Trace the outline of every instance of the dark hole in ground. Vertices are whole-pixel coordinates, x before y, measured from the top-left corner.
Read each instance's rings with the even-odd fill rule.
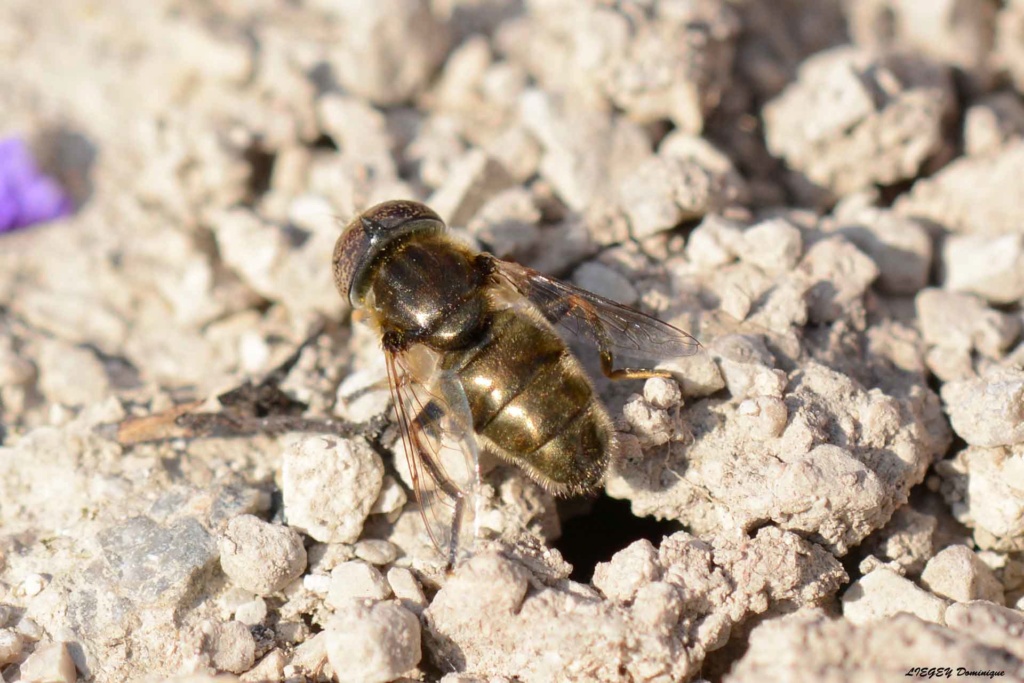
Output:
[[[326,134],[322,134],[310,144],[311,148],[315,150],[329,150],[338,151],[339,147],[331,137]]]
[[[93,353],[102,364],[112,387],[116,389],[125,390],[137,389],[143,385],[138,369],[126,358],[108,354],[99,348],[91,344],[85,344],[81,346]]]
[[[329,64],[322,62],[314,66],[308,73],[308,77],[315,87],[317,96],[321,96],[325,94],[339,89],[333,70]]]
[[[284,513],[283,494],[279,487],[274,486],[269,492],[270,506],[265,514],[270,519],[272,523],[281,524],[286,524],[287,520]]]
[[[911,180],[907,180],[879,187],[878,190],[880,207],[891,207],[899,197],[909,192],[916,179]]]
[[[637,540],[645,538],[657,546],[664,537],[682,529],[678,523],[634,516],[627,501],[615,500],[601,493],[593,502],[589,512],[566,519],[563,514],[562,536],[554,545],[574,567],[570,579],[587,584],[591,580],[595,565],[599,562],[607,561],[617,552]]]
[[[311,238],[312,233],[308,231],[291,224],[286,224],[282,229],[289,242],[295,250],[301,247]]]
[[[276,156],[272,151],[268,151],[257,144],[251,146],[245,151],[244,156],[251,169],[247,185],[247,196],[246,203],[252,205],[269,190]]]

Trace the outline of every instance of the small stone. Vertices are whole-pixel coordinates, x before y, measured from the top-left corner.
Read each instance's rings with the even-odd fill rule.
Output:
[[[26,616],[21,618],[16,624],[14,629],[18,634],[31,641],[40,641],[46,633],[44,631],[34,619]]]
[[[978,99],[968,108],[964,116],[964,146],[968,155],[975,156],[996,153],[1013,139],[1024,136],[1024,106],[1016,95],[1008,92],[997,92]]]
[[[359,170],[344,170],[342,183],[349,174],[361,173],[372,173],[378,183],[397,176],[397,169],[391,151],[394,140],[387,117],[364,99],[329,92],[318,100],[318,116],[322,128],[335,144],[344,149],[344,161]],[[314,195],[316,202],[324,202],[323,197],[331,196],[341,188],[316,187],[316,182],[310,182],[320,196]],[[354,212],[357,206],[346,207],[348,213]]]
[[[735,186],[738,196],[743,195],[745,200],[746,189],[742,177],[737,171],[729,154],[715,146],[706,136],[690,133],[677,129],[665,136],[658,145],[658,156],[695,162],[715,175],[720,176],[731,186]]]
[[[942,490],[957,520],[973,529],[975,542],[980,548],[1011,551],[1024,549],[1024,452],[1022,446],[990,448],[972,446],[958,452],[952,459],[940,461],[935,467],[944,480]]]
[[[669,117],[680,130],[695,134],[704,127],[705,117],[720,99],[722,84],[727,83],[741,23],[731,7],[721,3],[695,3],[670,10],[663,8],[648,19],[637,17],[641,26],[634,32],[627,54],[620,56],[607,87],[613,101],[628,112],[632,118],[646,122]],[[588,31],[590,23],[580,26],[579,30]]]
[[[682,399],[682,394],[680,389],[678,383],[673,380],[660,377],[655,377],[647,380],[644,385],[644,399],[656,408],[667,409],[681,405]]]
[[[873,260],[841,237],[833,237],[818,242],[809,248],[798,268],[806,277],[809,287],[805,295],[810,319],[818,323],[832,322],[848,316],[850,305],[859,301],[868,287],[879,276],[879,271]]]
[[[359,540],[354,547],[355,556],[371,564],[380,566],[388,564],[394,561],[398,555],[398,551],[394,545],[386,540],[376,539]]]
[[[341,418],[354,423],[364,423],[385,413],[390,408],[391,394],[387,384],[386,368],[382,366],[373,367],[362,367],[348,374],[338,386],[334,411]]]
[[[710,270],[734,261],[743,248],[743,233],[740,226],[717,215],[708,215],[694,230],[688,238],[686,245],[686,256],[690,262],[704,270]]]
[[[382,683],[393,680],[416,666],[421,658],[420,622],[416,615],[394,602],[367,603],[351,600],[342,605],[325,627],[325,645],[328,661],[337,673],[347,680],[357,680],[369,683]]]
[[[306,190],[308,176],[313,155],[309,148],[300,144],[289,144],[279,149],[274,162],[271,183],[272,191],[288,196],[297,196]]]
[[[739,399],[755,395],[768,395],[781,396],[786,383],[785,373],[774,369],[774,358],[760,336],[731,334],[718,337],[714,340],[709,350],[716,359],[728,390],[733,397]]]
[[[717,175],[693,161],[670,157],[655,156],[642,163],[623,179],[619,189],[619,201],[629,220],[631,234],[637,241],[668,230],[683,222],[697,219],[738,202],[741,194],[739,189],[730,185],[725,177]]]
[[[390,587],[395,596],[402,604],[407,609],[418,615],[425,609],[428,603],[424,591],[412,571],[403,567],[392,567],[387,574],[387,580]]]
[[[876,185],[888,185],[916,177],[926,162],[946,150],[945,122],[957,106],[950,69],[915,53],[894,51],[878,52],[847,45],[824,50],[803,61],[796,81],[763,107],[763,118],[768,149],[816,183],[840,196]]]
[[[1024,442],[1024,370],[995,367],[982,377],[945,383],[940,390],[953,430],[968,443],[975,446],[991,447],[1015,444]]]
[[[641,540],[633,543],[615,554],[609,562],[599,563],[594,567],[593,584],[606,598],[619,602],[631,601],[641,587],[659,579],[661,571],[657,550],[648,540]]]
[[[485,144],[485,148],[489,155],[500,163],[517,183],[525,183],[538,172],[541,155],[541,148],[537,141],[526,129],[523,125],[513,125],[502,132]]]
[[[34,380],[37,374],[36,365],[30,360],[17,353],[10,345],[5,338],[0,337],[0,387],[21,387],[27,385]]]
[[[542,235],[538,242],[544,245],[544,249],[537,251],[526,263],[541,273],[555,273],[562,272],[584,259],[594,255],[598,249],[589,223],[577,214],[570,214],[562,221],[556,224],[542,226]]]
[[[444,184],[430,197],[427,203],[451,226],[464,227],[488,201],[514,185],[514,180],[505,168],[497,161],[489,156],[482,150],[477,149],[468,153],[452,166]]]
[[[884,560],[894,563],[907,574],[918,575],[929,558],[933,556],[934,537],[938,523],[936,517],[919,512],[908,504],[898,509],[888,523],[872,537],[873,544],[877,544],[876,553]]]
[[[284,453],[282,488],[285,514],[290,525],[325,543],[351,543],[358,539],[364,522],[380,492],[383,476],[383,466],[379,456],[364,441],[321,437],[308,437],[291,444]]]
[[[603,200],[607,202],[613,196],[625,176],[651,156],[650,140],[640,125],[625,118],[559,101],[555,96],[538,90],[528,90],[521,99],[520,111],[524,124],[540,143],[543,151],[539,171],[541,177],[548,181],[561,201],[571,209],[581,213],[591,210]]]
[[[24,645],[24,639],[16,632],[6,629],[0,629],[0,668],[16,661],[20,658]]]
[[[634,395],[623,406],[622,413],[624,418],[630,426],[632,433],[637,436],[642,447],[647,448],[661,445],[667,443],[676,435],[677,423],[667,411],[655,407],[638,395]]]
[[[275,648],[268,653],[252,668],[240,676],[240,683],[273,683],[286,680],[285,671],[290,657],[282,648]]]
[[[285,668],[284,673],[290,677],[301,676],[303,672],[316,671],[327,662],[326,646],[327,634],[322,631],[314,635],[310,634],[307,628],[303,630],[304,636],[302,640],[291,641],[297,645],[294,649],[289,663]]]
[[[202,587],[204,577],[211,572],[217,561],[217,543],[195,518],[185,517],[166,527],[159,525],[148,517],[133,517],[98,533],[98,540],[103,551],[103,557],[122,594],[141,605],[180,605],[188,601]]]
[[[1005,4],[997,19],[996,44],[996,52],[1000,61],[1005,65],[1018,92],[1024,91],[1024,45],[1021,44],[1020,37],[1024,31],[1024,4],[1016,0]]]
[[[925,362],[928,369],[944,382],[967,380],[975,378],[976,374],[972,357],[972,352],[968,349],[936,346],[926,351]]]
[[[689,356],[662,361],[657,367],[672,373],[673,377],[680,387],[683,396],[694,398],[708,396],[718,392],[726,386],[721,370],[710,354],[702,350],[697,353]]]
[[[205,78],[217,79],[229,84],[242,85],[251,75],[253,68],[253,50],[241,31],[235,36],[214,33],[203,27],[184,22],[173,22],[171,38],[180,49],[183,61]]]
[[[330,588],[327,597],[327,604],[336,610],[350,600],[366,599],[371,600],[384,600],[391,596],[391,591],[383,575],[373,565],[357,560],[342,563],[331,571]]]
[[[885,519],[889,516],[888,507],[892,505],[889,484],[850,451],[826,442],[813,447],[802,456],[790,456],[785,465],[773,473],[771,489],[776,500],[772,512],[791,528],[812,529],[837,552],[843,553],[849,544],[858,543],[868,531],[877,527],[865,525],[863,520],[867,514],[875,514],[872,524],[882,525],[877,518]],[[780,452],[788,452],[787,442],[796,442],[807,425],[806,403],[803,411],[795,411],[779,442]],[[787,396],[787,402],[797,405],[794,399],[798,396],[806,397],[805,384]]]
[[[453,164],[465,155],[466,145],[460,134],[459,124],[454,118],[447,116],[431,116],[422,121],[405,151],[406,159],[419,165],[419,177],[427,187],[436,188],[444,183]]]
[[[78,680],[76,668],[64,642],[52,642],[40,645],[20,666],[20,680],[28,682],[51,683],[73,683]]]
[[[39,329],[51,331],[58,337],[72,343],[91,343],[103,348],[115,348],[123,342],[127,335],[128,323],[108,307],[104,301],[94,296],[39,289],[22,292],[23,296],[12,301],[14,311],[25,317],[28,322]]]
[[[951,680],[957,678],[957,666],[969,671],[983,672],[995,680],[1019,677],[1019,663],[1006,652],[975,640],[973,631],[958,633],[906,614],[861,626],[852,624],[847,620],[834,618],[821,608],[805,608],[778,618],[767,618],[752,630],[748,649],[723,680],[727,683],[781,681],[806,682],[826,680],[833,681],[889,681],[900,678],[920,661],[935,662],[935,671],[944,678],[948,669]],[[1007,676],[993,676],[996,671],[1005,671]],[[920,667],[927,672],[931,665]]]
[[[260,334],[253,332],[242,334],[238,344],[239,350],[239,358],[243,371],[252,374],[257,374],[263,371],[268,365],[271,355],[271,348],[267,341]]]
[[[630,611],[630,615],[640,629],[649,629],[655,632],[663,632],[676,626],[683,608],[682,590],[677,586],[667,582],[656,581],[641,585],[635,596]]]
[[[541,219],[541,214],[530,191],[517,185],[497,194],[484,203],[469,222],[468,228],[473,235],[487,246],[490,252],[502,259],[522,260],[537,248],[541,233],[538,223]]]
[[[943,261],[946,271],[945,286],[951,290],[974,293],[995,304],[1010,304],[1024,298],[1024,234],[1008,234],[995,237],[973,235],[955,235],[948,238],[943,249]]]
[[[268,610],[266,603],[263,598],[257,597],[256,599],[242,604],[237,607],[234,612],[234,617],[236,621],[251,627],[261,623],[267,618]]]
[[[900,214],[930,221],[955,233],[979,235],[994,237],[1024,234],[1024,223],[1020,219],[1020,197],[1024,195],[1024,140],[1018,139],[1007,143],[996,153],[978,157],[960,157],[945,166],[933,176],[917,180],[910,191],[900,196],[892,208]],[[985,274],[980,265],[973,271],[981,277]],[[957,254],[949,253],[950,261],[956,260]],[[974,248],[984,248],[984,242]]]
[[[424,89],[449,49],[450,39],[448,28],[434,16],[428,4],[412,0],[388,0],[367,5],[357,0],[330,3],[331,10],[339,15],[344,32],[335,42],[336,49],[332,51],[335,73],[341,85],[347,90],[377,105],[394,105],[407,101]]]
[[[922,335],[926,343],[953,349],[974,350],[993,358],[1000,358],[1021,333],[1021,318],[993,310],[980,298],[973,295],[930,288],[919,292],[914,300]]]
[[[303,585],[305,589],[312,593],[323,596],[327,595],[331,586],[331,577],[323,574],[308,574],[303,577]]]
[[[109,381],[102,364],[92,351],[55,340],[45,340],[37,358],[39,373],[39,387],[49,400],[71,406],[84,405],[101,401],[110,391]]]
[[[994,79],[992,52],[998,2],[991,0],[975,0],[964,5],[954,0],[940,0],[926,3],[908,2],[900,0],[881,0],[854,4],[845,8],[850,31],[856,43],[881,51],[890,50],[915,51],[957,68],[959,77],[968,92],[983,92],[992,88]]]
[[[943,625],[947,602],[918,587],[911,581],[886,568],[879,568],[852,584],[842,596],[843,615],[854,624],[860,625],[881,621],[901,612],[909,612],[924,620]]]
[[[739,414],[744,417],[751,426],[752,432],[761,438],[775,438],[781,436],[785,429],[789,414],[785,402],[782,398],[770,396],[760,396],[740,402],[737,410]]]
[[[792,271],[800,259],[803,249],[803,241],[799,229],[783,218],[774,218],[754,225],[742,232],[742,239],[736,243],[739,258],[743,261],[759,268],[768,275],[778,275]]]
[[[39,574],[30,574],[23,579],[18,588],[18,593],[25,597],[31,598],[41,593],[48,583],[47,578]]]
[[[373,514],[382,514],[389,515],[403,509],[408,499],[405,489],[401,486],[395,478],[390,475],[384,475],[381,491],[378,497],[375,501],[370,512]]]
[[[335,566],[355,558],[354,546],[349,544],[330,544],[318,543],[310,546],[308,553],[310,570],[317,573],[330,572]]]
[[[680,5],[653,3],[644,6],[644,11],[630,14],[611,10],[603,5],[543,3],[531,5],[526,22],[507,22],[496,38],[502,51],[525,66],[546,91],[565,93],[568,100],[588,102],[588,108],[602,110],[622,109],[630,119],[647,123],[670,118],[676,128],[695,135],[705,126],[705,118],[719,102],[729,77],[741,23],[732,6],[721,2],[693,2]]]
[[[227,622],[207,622],[203,624],[204,637],[204,650],[209,653],[212,665],[218,670],[233,673],[241,673],[250,669],[255,662],[255,641],[248,627],[237,621]]]
[[[442,612],[458,614],[486,614],[492,611],[507,614],[515,613],[524,600],[529,585],[527,572],[521,565],[491,552],[476,554],[457,569],[435,597],[426,613]]]
[[[1003,588],[993,572],[971,549],[958,545],[949,547],[941,551],[928,561],[921,576],[922,585],[937,595],[958,602],[968,602],[974,600],[985,600],[1003,605]]]
[[[330,268],[323,268],[320,260],[323,253],[330,253],[337,237],[330,222],[324,221],[331,229],[323,228],[314,232],[298,247],[293,244],[294,236],[281,226],[248,210],[234,208],[211,213],[209,218],[223,263],[233,269],[246,284],[266,299],[281,302],[296,315],[318,313],[337,316],[345,304],[334,287]]]
[[[932,265],[933,250],[931,238],[925,228],[919,221],[885,210],[872,207],[866,207],[847,213],[837,211],[837,224],[836,231],[874,261],[879,271],[878,284],[882,290],[892,294],[913,294],[927,285]]]
[[[947,625],[952,629],[968,635],[972,639],[998,651],[1005,650],[1020,660],[1024,660],[1024,614],[1019,610],[1010,609],[984,600],[979,600],[963,603],[954,603],[947,608],[945,616]]]
[[[624,275],[598,262],[590,261],[577,268],[573,275],[573,281],[579,287],[627,306],[632,306],[637,302],[639,295],[636,289]]]
[[[221,565],[225,573],[236,584],[259,595],[266,595],[277,592],[290,582],[301,575],[306,567],[307,558],[301,535],[292,528],[268,523],[252,515],[240,515],[230,520],[219,543]]]

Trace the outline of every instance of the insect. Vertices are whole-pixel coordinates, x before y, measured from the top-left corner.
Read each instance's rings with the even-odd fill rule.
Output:
[[[479,480],[480,454],[487,451],[517,466],[557,496],[590,492],[599,486],[617,446],[615,429],[587,374],[557,329],[586,338],[598,347],[602,372],[612,379],[670,376],[662,370],[614,367],[616,353],[652,361],[695,354],[700,344],[686,332],[625,306],[486,253],[477,252],[452,237],[440,217],[426,205],[411,201],[389,201],[372,207],[353,218],[337,241],[333,256],[333,276],[338,290],[380,335],[401,436],[415,492],[432,542],[454,564],[467,508]]]

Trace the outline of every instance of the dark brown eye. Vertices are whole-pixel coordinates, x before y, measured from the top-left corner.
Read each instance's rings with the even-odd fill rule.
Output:
[[[333,256],[333,269],[335,284],[340,294],[348,299],[353,306],[358,306],[359,293],[363,287],[365,276],[370,266],[386,245],[398,238],[416,232],[443,232],[446,226],[436,212],[421,203],[408,200],[393,200],[378,204],[359,214],[350,221],[336,243]]]
[[[350,296],[351,285],[360,264],[364,261],[371,245],[371,241],[358,217],[347,225],[343,232],[336,242],[333,255],[333,274],[336,287],[339,293],[355,305]]]
[[[443,224],[441,218],[430,208],[419,202],[404,200],[393,200],[378,204],[366,210],[358,217],[367,235],[373,240],[383,239],[390,233],[397,230],[404,232],[408,225],[421,222]]]

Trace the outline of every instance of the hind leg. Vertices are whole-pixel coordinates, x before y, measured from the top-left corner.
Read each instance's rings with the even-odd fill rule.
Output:
[[[672,376],[670,372],[663,370],[636,368],[614,368],[614,355],[610,348],[607,344],[603,344],[599,341],[599,348],[602,373],[607,377],[614,380],[627,379],[647,379],[657,377],[671,379]]]

